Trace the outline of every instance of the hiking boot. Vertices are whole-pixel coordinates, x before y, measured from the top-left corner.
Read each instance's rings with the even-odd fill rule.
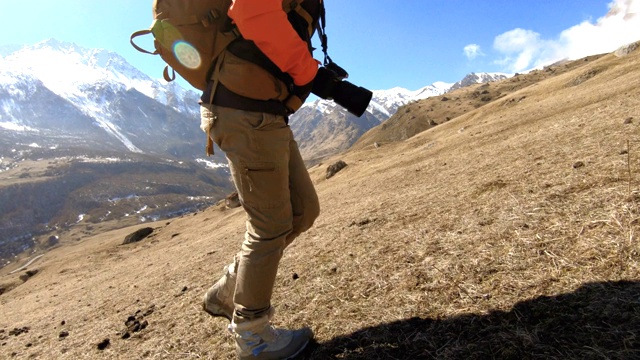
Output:
[[[236,341],[236,352],[240,360],[261,360],[292,359],[303,351],[309,342],[313,337],[313,332],[308,328],[304,328],[296,330],[276,329],[270,323],[269,316],[264,316],[254,320],[245,321],[238,323],[232,322],[229,328]]]
[[[224,267],[225,273],[205,294],[203,300],[203,310],[215,317],[224,317],[231,322],[234,310],[234,304],[233,299],[235,290],[237,273],[237,259],[234,258],[234,262]]]

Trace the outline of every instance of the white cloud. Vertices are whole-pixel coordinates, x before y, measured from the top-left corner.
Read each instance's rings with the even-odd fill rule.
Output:
[[[615,0],[609,4],[609,13],[594,22],[585,21],[561,32],[556,39],[542,39],[540,34],[532,30],[518,29],[511,30],[496,37],[494,41],[494,48],[501,54],[502,58],[494,62],[503,66],[507,71],[516,72],[547,65],[562,59],[576,59],[590,55],[612,52],[623,45],[640,40],[640,0]]]
[[[480,56],[484,55],[481,50],[480,46],[476,44],[470,44],[466,46],[465,45],[464,50],[465,56],[470,60],[472,60],[479,56]]]
[[[494,41],[494,48],[505,56],[499,63],[507,67],[511,71],[515,72],[527,69],[534,60],[538,54],[544,50],[545,46],[549,46],[545,41],[540,38],[540,34],[533,31],[518,28],[497,36]]]

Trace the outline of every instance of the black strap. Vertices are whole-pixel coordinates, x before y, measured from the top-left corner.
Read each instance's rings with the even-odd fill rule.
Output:
[[[241,96],[229,90],[220,83],[218,85],[214,92],[212,88],[213,82],[211,81],[203,93],[201,99],[201,103],[208,103],[210,100],[212,104],[242,110],[256,112],[260,112],[278,115],[287,116],[289,112],[286,107],[282,102],[275,100],[256,100]],[[213,99],[211,99],[211,94],[214,93]]]
[[[326,12],[324,4],[324,1],[320,0],[320,10],[319,8],[320,13],[319,20],[317,26],[317,31],[321,41],[322,50],[324,54],[324,61],[323,63],[325,66],[333,62],[328,54],[328,38],[326,34]]]
[[[293,84],[293,80],[291,76],[281,71],[276,64],[271,61],[268,57],[261,52],[254,42],[243,38],[239,38],[227,47],[227,51],[240,58],[246,60],[262,67],[289,87]]]

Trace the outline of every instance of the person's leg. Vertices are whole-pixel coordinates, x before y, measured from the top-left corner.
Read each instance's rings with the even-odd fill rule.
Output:
[[[234,300],[236,312],[244,318],[260,317],[269,311],[270,301],[280,259],[284,250],[286,237],[292,230],[293,217],[289,189],[289,143],[293,135],[282,116],[245,112],[219,108],[220,115],[212,130],[215,140],[227,155],[233,179],[236,185],[241,203],[247,215],[245,238],[241,249],[237,272],[237,280]]]
[[[290,196],[293,214],[293,224],[291,233],[286,237],[286,246],[290,245],[293,240],[299,235],[310,228],[320,213],[319,201],[313,184],[302,158],[296,141],[292,139],[290,143],[289,176]]]
[[[209,134],[227,156],[232,176],[237,189],[240,201],[247,215],[245,238],[237,261],[233,320],[230,326],[235,335],[238,354],[241,359],[256,356],[266,359],[286,357],[299,352],[313,335],[309,328],[295,331],[273,329],[268,318],[272,315],[271,298],[280,259],[286,244],[287,236],[292,232],[293,220],[289,172],[290,145],[293,136],[283,117],[242,111],[212,106],[214,123]]]
[[[212,125],[209,133],[214,141],[227,156],[230,170],[241,203],[247,215],[245,238],[240,252],[236,257],[235,276],[224,276],[229,279],[235,278],[235,310],[240,312],[244,317],[249,318],[261,316],[269,310],[271,297],[279,262],[285,246],[285,238],[291,232],[293,220],[289,188],[289,144],[293,136],[283,116],[243,111],[218,106],[204,105],[202,109],[202,115]],[[221,295],[227,292],[212,288],[209,292],[216,292]],[[215,311],[215,315],[228,316],[223,312]],[[210,303],[219,300],[210,296]],[[205,295],[205,310],[207,310],[207,295]]]
[[[319,201],[314,187],[299,151],[297,144],[294,140],[290,140],[289,180],[290,196],[293,214],[292,232],[286,237],[285,246],[287,246],[299,235],[310,228],[319,214]],[[226,266],[222,278],[207,291],[204,297],[203,304],[204,310],[211,315],[224,317],[231,322],[234,310],[233,297],[235,291],[236,277],[238,266],[237,260],[242,255],[238,254],[232,263]],[[213,114],[207,114],[210,118]],[[203,112],[208,110],[203,108]]]

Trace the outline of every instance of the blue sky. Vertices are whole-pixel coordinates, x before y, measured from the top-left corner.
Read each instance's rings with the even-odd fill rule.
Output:
[[[640,40],[640,14],[633,16],[639,10],[640,0],[404,0],[325,0],[327,11],[327,32],[329,36],[329,53],[333,60],[349,71],[351,82],[374,90],[392,88],[398,86],[414,90],[438,81],[456,82],[469,72],[518,72],[561,58],[577,58],[596,53],[612,51],[621,44]],[[10,44],[31,45],[49,38],[71,42],[84,47],[105,49],[119,53],[135,66],[152,77],[161,77],[163,65],[158,58],[139,53],[129,45],[129,35],[136,30],[147,28],[151,22],[151,0],[0,0],[0,22],[3,28],[0,32],[0,46]],[[619,9],[619,15],[604,18],[611,8]],[[140,43],[151,48],[151,38]],[[316,49],[315,58],[322,59],[322,52]]]

